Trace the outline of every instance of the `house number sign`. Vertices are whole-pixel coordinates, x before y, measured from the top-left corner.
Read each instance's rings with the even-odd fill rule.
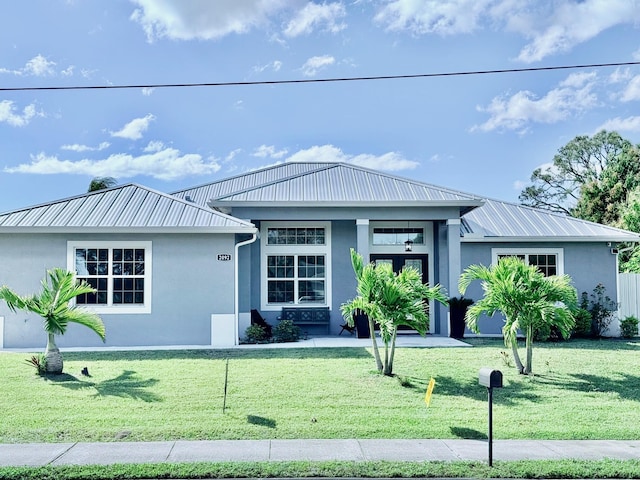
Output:
[[[217,256],[217,260],[220,261],[231,261],[232,257],[231,254],[218,254]]]

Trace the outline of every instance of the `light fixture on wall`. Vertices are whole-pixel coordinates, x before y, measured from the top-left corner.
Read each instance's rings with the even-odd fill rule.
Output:
[[[405,252],[411,252],[412,250],[413,244],[414,242],[410,239],[409,239],[404,242],[405,248]]]
[[[410,223],[411,222],[407,221],[407,239],[404,243],[405,247],[405,252],[412,252],[413,245],[414,241],[409,238],[410,232],[409,234],[410,228]]]

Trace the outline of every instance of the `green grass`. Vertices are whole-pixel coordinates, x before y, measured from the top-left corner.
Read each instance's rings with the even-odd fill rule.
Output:
[[[396,353],[395,377],[377,376],[369,350],[360,348],[129,352],[65,353],[65,375],[46,378],[38,377],[24,361],[31,356],[23,353],[0,353],[0,371],[4,373],[1,399],[0,443],[135,440],[307,438],[486,438],[487,425],[487,390],[478,385],[478,369],[485,366],[503,370],[506,388],[494,391],[494,439],[640,439],[640,371],[640,343],[616,340],[584,341],[535,345],[533,378],[519,375],[504,363],[500,352],[506,350],[500,341],[474,340],[474,348],[401,349]],[[430,408],[424,404],[425,391],[431,376],[437,380]],[[91,376],[82,376],[79,371],[86,366]],[[228,361],[228,379],[226,401],[224,393]]]
[[[98,480],[168,478],[172,479],[221,478],[299,478],[312,477],[335,478],[532,478],[549,479],[570,478],[618,479],[637,478],[640,471],[640,461],[617,461],[613,460],[591,461],[529,461],[495,462],[493,468],[482,462],[423,462],[419,463],[405,462],[317,462],[209,463],[85,466],[0,468],[0,480],[56,480],[87,479]]]

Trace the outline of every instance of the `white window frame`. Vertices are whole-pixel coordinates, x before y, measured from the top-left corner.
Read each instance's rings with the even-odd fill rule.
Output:
[[[557,259],[557,270],[556,275],[564,275],[564,252],[562,248],[533,248],[529,247],[527,248],[492,248],[492,263],[493,265],[497,264],[499,256],[510,255],[525,255],[528,266],[529,264],[528,259],[530,255],[551,255],[555,254]]]
[[[332,306],[331,270],[331,223],[312,221],[307,222],[293,221],[283,221],[281,222],[262,222],[260,234],[261,242],[261,309],[267,311],[275,311],[280,310],[285,306],[299,306],[303,307],[326,306]],[[317,256],[321,255],[325,257],[325,303],[313,303],[299,302],[296,294],[294,303],[268,303],[268,272],[267,257],[275,255],[294,255],[296,260],[294,267],[297,271],[297,259],[299,255]],[[313,245],[309,244],[301,245],[268,245],[268,230],[274,228],[324,228],[325,234],[325,245]],[[297,291],[299,279],[297,275],[291,280],[294,280],[294,291]]]
[[[147,314],[151,313],[152,272],[152,241],[67,241],[67,269],[76,273],[76,263],[75,250],[79,248],[86,249],[94,248],[99,249],[109,249],[110,253],[109,270],[106,276],[108,279],[108,291],[107,298],[108,303],[106,305],[84,304],[81,306],[99,314]],[[145,249],[144,298],[144,304],[112,304],[113,294],[113,276],[111,267],[112,263],[111,257],[113,249]]]

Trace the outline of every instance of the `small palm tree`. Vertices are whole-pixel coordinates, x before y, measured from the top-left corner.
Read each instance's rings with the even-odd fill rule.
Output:
[[[106,333],[103,322],[97,314],[78,307],[69,305],[70,301],[79,295],[96,292],[94,288],[84,281],[78,283],[74,273],[58,268],[47,270],[47,275],[42,281],[42,291],[38,294],[27,296],[20,296],[5,286],[0,287],[0,299],[4,300],[11,311],[21,310],[39,314],[44,320],[44,329],[48,335],[48,340],[45,353],[47,373],[56,374],[62,373],[63,367],[63,361],[62,356],[55,342],[55,335],[64,335],[70,322],[85,325],[95,332],[104,342]]]
[[[567,275],[546,277],[534,266],[525,264],[523,260],[516,257],[505,257],[489,268],[482,265],[472,265],[463,272],[459,281],[460,292],[464,293],[472,281],[481,280],[484,297],[468,308],[465,319],[468,326],[473,332],[479,333],[478,321],[483,312],[492,317],[496,311],[503,314],[505,323],[502,330],[506,347],[511,347],[516,365],[521,374],[532,374],[532,355],[534,334],[545,326],[557,328],[564,339],[568,337],[574,325],[573,313],[577,306],[577,291],[571,284],[571,278]],[[526,364],[522,365],[517,346],[517,336],[519,332],[524,332],[526,344]]]
[[[425,336],[429,326],[428,302],[433,299],[446,305],[447,299],[440,285],[431,287],[422,283],[421,274],[414,268],[409,267],[396,274],[389,264],[376,265],[372,264],[365,265],[361,256],[351,248],[351,259],[357,281],[357,297],[341,306],[341,311],[346,322],[353,327],[353,313],[359,310],[365,313],[369,319],[372,346],[378,371],[386,375],[392,375],[398,326],[404,325],[415,330]],[[385,346],[384,360],[381,359],[374,331],[375,323],[380,327],[380,334]]]
[[[94,177],[90,183],[88,190],[88,192],[91,192],[110,188],[117,185],[117,180],[112,177]]]

